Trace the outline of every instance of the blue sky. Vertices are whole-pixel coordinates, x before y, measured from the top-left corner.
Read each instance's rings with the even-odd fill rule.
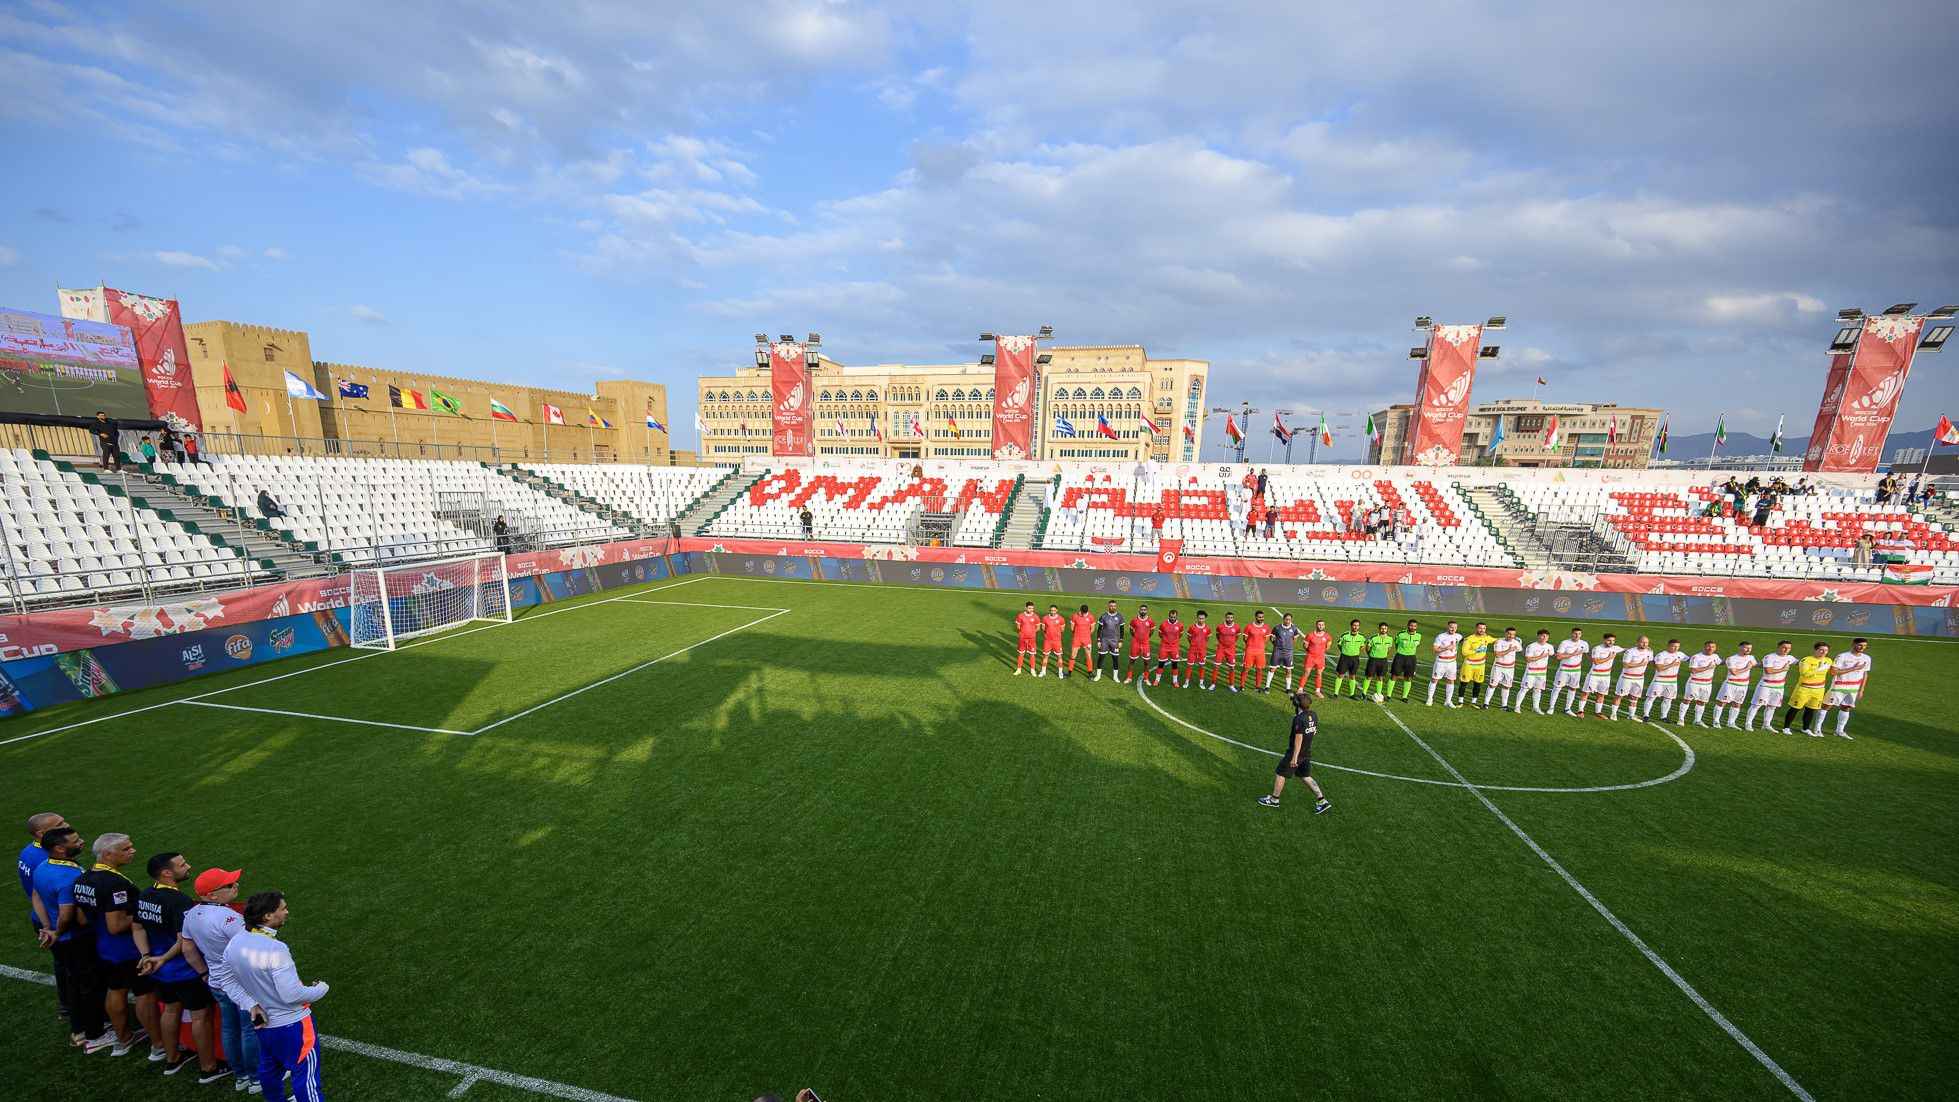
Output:
[[[1683,435],[1714,424],[1765,434],[1785,412],[1794,436],[1809,430],[1837,307],[1959,302],[1959,217],[1953,202],[1959,98],[1947,8],[1929,3],[1513,4],[867,4],[764,0],[723,11],[692,4],[289,4],[99,5],[13,0],[0,11],[0,135],[10,154],[0,190],[0,304],[52,311],[55,280],[180,296],[190,320],[220,318],[309,330],[317,358],[583,389],[614,375],[667,382],[678,442],[689,443],[693,376],[745,362],[752,332],[817,332],[844,363],[970,359],[978,332],[1054,325],[1060,343],[1144,342],[1154,354],[1211,359],[1214,400],[1360,411],[1411,395],[1410,320],[1511,316],[1502,361],[1478,377],[1477,398],[1522,396],[1542,373],[1546,397],[1665,406]],[[1916,430],[1959,410],[1958,348],[1915,369],[1898,427]]]

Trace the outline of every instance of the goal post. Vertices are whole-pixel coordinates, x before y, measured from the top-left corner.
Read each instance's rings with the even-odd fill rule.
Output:
[[[400,642],[475,620],[510,622],[513,614],[509,580],[503,555],[491,553],[409,565],[359,570],[351,575],[349,602],[352,647],[393,650]]]

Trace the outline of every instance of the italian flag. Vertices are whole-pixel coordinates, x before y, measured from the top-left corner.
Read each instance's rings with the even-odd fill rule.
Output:
[[[1718,420],[1714,443],[1716,448],[1724,446],[1726,442],[1725,421],[1725,416],[1723,413]]]
[[[1378,445],[1382,442],[1382,431],[1370,412],[1367,420],[1366,433],[1372,443]]]
[[[1544,442],[1544,447],[1548,450],[1556,451],[1561,447],[1562,439],[1558,417],[1552,414],[1547,424]]]
[[[1227,414],[1226,432],[1232,443],[1241,443],[1244,439],[1244,434],[1236,424],[1233,415]]]
[[[512,411],[493,397],[490,397],[489,404],[491,419],[502,421],[516,422],[518,419]]]
[[[1333,442],[1333,437],[1322,413],[1318,429],[1321,445],[1330,447]]]

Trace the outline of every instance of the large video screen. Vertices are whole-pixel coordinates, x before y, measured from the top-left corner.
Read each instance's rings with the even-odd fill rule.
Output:
[[[0,308],[0,411],[91,417],[99,409],[113,418],[150,419],[149,403],[131,331],[123,326]]]

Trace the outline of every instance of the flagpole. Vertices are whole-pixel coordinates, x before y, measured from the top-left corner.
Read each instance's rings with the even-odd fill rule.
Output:
[[[429,392],[425,399],[431,424],[432,442],[434,446],[436,459],[441,459],[441,448],[439,436],[439,426],[436,422],[435,415],[434,389],[431,383]]]
[[[1717,428],[1710,446],[1710,451],[1707,463],[1707,469],[1711,471],[1716,451],[1719,445],[1721,434],[1721,429],[1724,424],[1725,413],[1723,412],[1717,416]]]
[[[388,409],[391,439],[395,448],[395,457],[399,459],[401,454],[398,431],[395,415],[396,402],[391,394]],[[398,394],[399,388],[395,386],[395,390]],[[378,385],[379,379],[377,374],[376,379]]]
[[[341,400],[339,378],[329,373],[334,386],[334,393],[332,400],[336,415],[336,435],[344,438],[345,411]]]
[[[296,415],[289,383],[287,389],[287,397],[289,412],[289,425],[294,441],[295,451],[303,455],[303,451],[299,443],[299,435],[297,429]]]

